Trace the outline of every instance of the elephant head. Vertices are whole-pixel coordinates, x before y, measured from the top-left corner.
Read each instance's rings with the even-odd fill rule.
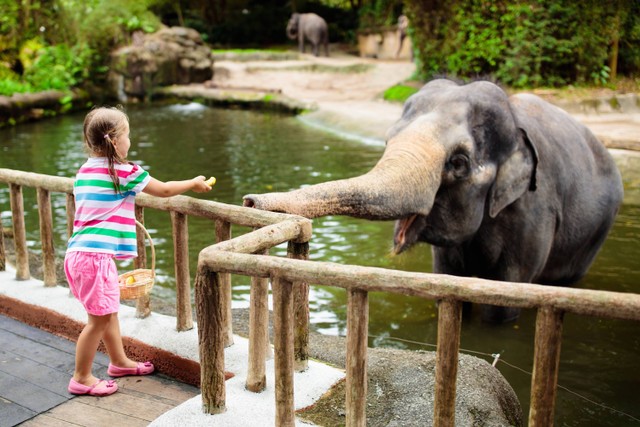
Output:
[[[462,87],[449,80],[434,80],[426,85],[406,102],[402,116],[388,132],[384,154],[372,170],[362,176],[319,184],[287,193],[275,193],[244,196],[244,205],[262,209],[296,214],[312,218],[327,215],[343,215],[376,220],[397,220],[394,239],[396,254],[401,252],[420,240],[443,247],[460,244],[475,234],[487,213],[493,217],[535,185],[536,152],[523,130],[518,128],[506,94],[494,84],[487,82],[476,82]]]
[[[287,37],[290,39],[296,39],[298,36],[299,27],[300,15],[299,13],[293,13],[290,18],[287,25],[286,29]]]
[[[377,220],[397,220],[394,233],[394,252],[400,253],[419,241],[432,244],[434,272],[515,282],[531,282],[550,285],[570,285],[585,275],[613,224],[623,197],[621,176],[610,154],[589,129],[558,108],[533,95],[521,94],[510,96],[493,83],[478,81],[462,86],[449,80],[439,79],[430,82],[406,101],[401,118],[388,130],[385,152],[373,169],[362,176],[318,184],[290,192],[244,196],[244,206],[296,214],[312,218],[327,215],[344,215]],[[504,321],[517,317],[518,309],[483,305],[483,320]]]

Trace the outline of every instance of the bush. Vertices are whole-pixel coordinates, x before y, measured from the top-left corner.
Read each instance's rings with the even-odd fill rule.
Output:
[[[404,103],[408,98],[419,90],[418,88],[410,86],[400,84],[391,87],[384,92],[383,96],[384,100],[394,102]]]
[[[89,62],[90,51],[86,45],[81,45],[70,48],[64,44],[44,47],[38,51],[34,62],[25,68],[24,77],[24,81],[30,85],[36,91],[53,89],[62,90],[68,89],[75,86],[88,77],[88,70],[85,65]]]

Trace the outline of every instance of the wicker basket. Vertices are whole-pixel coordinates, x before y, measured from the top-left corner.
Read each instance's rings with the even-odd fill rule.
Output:
[[[155,274],[155,251],[152,239],[144,226],[136,220],[136,225],[143,230],[150,244],[152,261],[151,262],[151,269],[137,269],[119,275],[120,295],[120,300],[133,300],[149,294],[154,284]],[[134,281],[128,284],[126,282],[129,277],[133,277]]]

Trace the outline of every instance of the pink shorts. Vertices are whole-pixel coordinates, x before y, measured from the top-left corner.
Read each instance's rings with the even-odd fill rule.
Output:
[[[100,316],[118,312],[120,305],[120,294],[117,269],[112,255],[101,253],[79,252],[68,252],[65,257],[64,268],[71,292],[83,305],[89,314]]]

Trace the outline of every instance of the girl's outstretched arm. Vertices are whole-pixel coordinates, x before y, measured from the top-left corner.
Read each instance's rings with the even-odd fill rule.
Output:
[[[183,193],[191,190],[198,193],[204,193],[210,191],[211,187],[205,183],[205,176],[198,176],[189,180],[161,182],[153,177],[143,190],[144,193],[159,197],[169,197]]]

